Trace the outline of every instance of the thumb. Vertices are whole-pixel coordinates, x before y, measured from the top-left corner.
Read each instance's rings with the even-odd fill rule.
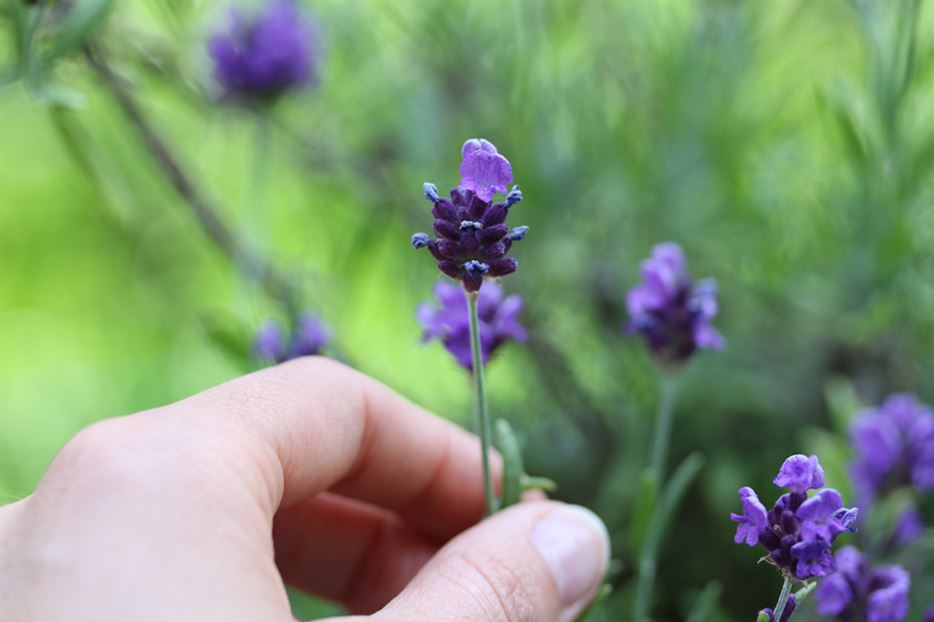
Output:
[[[372,622],[441,622],[469,620],[476,622],[572,622],[594,595],[606,571],[609,557],[609,540],[605,526],[595,514],[585,508],[548,501],[520,504],[498,513],[453,539],[424,567],[403,592],[372,618]]]

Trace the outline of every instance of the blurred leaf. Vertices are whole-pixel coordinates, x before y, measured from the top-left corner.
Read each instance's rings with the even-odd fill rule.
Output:
[[[106,17],[115,0],[83,0],[68,5],[68,9],[55,31],[50,48],[43,53],[42,58],[43,69],[47,70],[58,58],[70,53],[86,42],[96,28]]]
[[[865,407],[857,394],[852,380],[842,377],[836,376],[826,380],[824,393],[834,428],[839,434],[848,435],[854,414]]]
[[[722,592],[722,586],[719,581],[713,580],[708,583],[697,598],[689,614],[686,619],[686,622],[706,622],[709,615],[716,605]]]
[[[499,510],[520,503],[522,488],[520,480],[524,474],[521,452],[513,430],[507,421],[503,419],[497,419],[495,423],[496,446],[503,458],[503,473],[501,497],[499,503]]]
[[[602,608],[603,603],[605,602],[613,591],[612,585],[605,583],[601,585],[593,599],[580,615],[577,619],[577,622],[601,622],[606,620],[606,615]]]
[[[630,534],[631,545],[637,557],[643,549],[647,532],[652,520],[656,507],[657,487],[654,469],[648,468],[642,472],[637,497],[634,504],[633,517]]]

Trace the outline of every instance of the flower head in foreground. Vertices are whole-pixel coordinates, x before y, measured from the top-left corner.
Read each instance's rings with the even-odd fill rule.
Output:
[[[279,363],[303,356],[318,355],[328,342],[330,337],[329,332],[325,325],[313,315],[303,314],[300,318],[294,333],[287,338],[282,328],[276,322],[269,322],[258,331],[254,341],[254,355],[262,361]]]
[[[889,565],[871,567],[863,555],[855,547],[847,546],[840,549],[836,555],[837,573],[829,577],[818,586],[816,594],[818,611],[821,615],[833,616],[842,621],[863,620],[870,622],[899,622],[907,616],[909,606],[910,575],[899,565]]]
[[[909,394],[896,394],[889,397],[877,408],[864,411],[857,416],[851,429],[851,439],[856,451],[857,457],[851,465],[851,472],[862,502],[868,502],[880,495],[902,486],[914,486],[922,490],[934,490],[934,409],[920,402],[916,396]]]
[[[461,288],[440,280],[435,286],[435,293],[439,306],[429,303],[422,303],[417,310],[417,317],[424,329],[424,341],[439,339],[462,367],[472,370],[472,362],[468,309],[466,299]],[[490,282],[478,293],[477,308],[482,356],[485,365],[493,354],[508,341],[526,342],[529,337],[525,329],[517,319],[523,307],[523,300],[516,294],[504,298],[502,289],[498,283]]]
[[[258,14],[249,17],[234,9],[231,14],[231,22],[226,31],[215,34],[209,41],[209,53],[213,60],[215,78],[223,89],[225,98],[243,102],[270,102],[286,91],[304,86],[315,79],[317,59],[316,37],[311,25],[303,20],[298,6],[290,0],[274,0],[266,5]]]
[[[631,320],[626,327],[629,332],[642,334],[653,355],[664,363],[683,363],[698,349],[723,349],[726,341],[711,323],[718,311],[716,282],[710,278],[695,283],[690,275],[682,249],[678,244],[669,242],[656,245],[652,250],[651,257],[643,261],[641,267],[643,282],[631,289],[627,295],[627,305]]]
[[[441,272],[454,279],[461,281],[467,292],[479,291],[485,277],[503,276],[516,271],[517,261],[507,255],[513,243],[525,237],[529,227],[521,226],[510,229],[505,222],[511,208],[523,198],[516,185],[506,195],[507,186],[512,182],[512,169],[508,160],[498,152],[493,144],[484,139],[469,139],[462,148],[461,184],[450,192],[450,198],[441,197],[433,184],[424,184],[424,196],[433,203],[435,240],[426,233],[415,233],[412,238],[412,244],[416,249],[426,247],[437,261]],[[495,193],[506,194],[504,201],[492,203]]]
[[[803,580],[813,577],[823,577],[835,571],[835,565],[830,546],[840,533],[849,530],[857,515],[857,508],[845,508],[839,491],[825,487],[809,498],[806,491],[820,489],[824,484],[824,473],[816,457],[797,454],[786,459],[773,483],[791,490],[779,498],[770,511],[763,505],[754,490],[748,487],[738,489],[743,514],[731,514],[731,520],[738,523],[734,542],[752,546],[761,545],[768,551],[765,560],[777,567],[787,576]]]

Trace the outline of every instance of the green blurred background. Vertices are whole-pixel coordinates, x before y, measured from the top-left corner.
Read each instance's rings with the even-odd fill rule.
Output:
[[[559,497],[595,507],[610,525],[620,568],[604,619],[626,620],[637,543],[629,536],[637,481],[645,463],[658,375],[639,341],[623,334],[625,291],[638,280],[638,263],[659,240],[682,243],[695,275],[718,279],[727,351],[699,355],[681,379],[670,467],[695,450],[707,459],[663,545],[655,609],[656,619],[685,619],[705,586],[720,597],[707,619],[747,619],[775,599],[780,580],[751,550],[733,544],[729,516],[741,485],[754,485],[768,501],[771,477],[789,453],[819,451],[832,485],[848,492],[846,426],[856,406],[904,389],[934,402],[934,2],[730,2],[303,2],[320,29],[325,49],[319,85],[285,99],[263,118],[216,102],[204,41],[226,16],[227,3],[208,1],[118,1],[83,29],[194,181],[233,227],[300,287],[303,307],[317,311],[333,329],[335,355],[438,413],[469,426],[470,393],[464,373],[438,344],[422,345],[413,311],[438,277],[432,261],[409,248],[410,233],[429,228],[429,204],[421,197],[421,182],[456,185],[461,143],[468,137],[486,136],[510,159],[525,196],[514,217],[532,231],[515,253],[522,266],[504,287],[525,297],[529,346],[509,346],[488,368],[493,413],[511,420],[522,438],[530,471],[559,481]],[[15,22],[25,8],[12,0],[3,5],[0,139],[0,261],[2,265],[0,356],[0,499],[6,503],[30,494],[61,444],[90,422],[171,402],[248,370],[249,334],[282,310],[259,289],[239,278],[233,262],[208,239],[76,45],[24,79]],[[917,621],[934,587],[917,574],[912,619]],[[934,557],[930,533],[915,555]],[[310,616],[315,606],[297,602],[296,611]]]

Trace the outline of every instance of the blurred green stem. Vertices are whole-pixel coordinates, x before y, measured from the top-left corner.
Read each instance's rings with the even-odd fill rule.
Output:
[[[488,409],[484,379],[484,369],[479,331],[479,323],[477,311],[477,304],[478,292],[465,292],[469,311],[470,334],[472,357],[472,366],[475,392],[474,405],[481,442],[484,489],[487,516],[496,511],[496,501],[491,474],[489,460],[489,455],[491,443],[491,422]]]
[[[667,519],[666,513],[673,508],[666,508],[664,503],[657,503],[651,519],[650,528],[642,552],[638,570],[637,590],[634,602],[634,618],[638,621],[649,619],[652,595],[656,573],[659,544],[664,530],[663,524]],[[671,431],[676,390],[676,377],[662,370],[660,378],[660,395],[656,417],[651,460],[651,467],[656,483],[656,499],[662,499],[665,487],[664,470]]]
[[[663,486],[665,465],[671,432],[676,388],[676,377],[662,371],[660,385],[660,398],[656,418],[651,463],[660,492]]]
[[[778,600],[774,610],[774,619],[776,622],[780,622],[789,597],[792,584],[790,578],[785,577],[782,589]]]
[[[94,71],[114,97],[133,128],[176,191],[185,201],[206,233],[238,267],[242,267],[248,277],[259,283],[269,296],[283,305],[291,315],[298,304],[298,293],[293,284],[260,254],[246,244],[221,217],[218,211],[188,175],[176,156],[148,120],[125,82],[112,70],[99,49],[87,45],[84,49],[86,59]]]

